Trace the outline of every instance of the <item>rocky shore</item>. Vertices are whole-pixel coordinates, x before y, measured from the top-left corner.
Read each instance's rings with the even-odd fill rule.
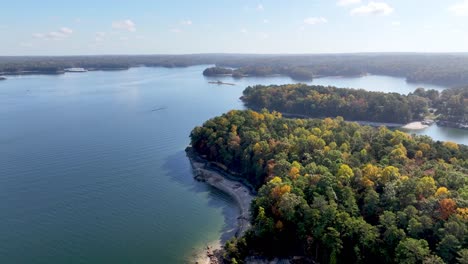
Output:
[[[250,189],[239,181],[234,180],[230,177],[228,172],[223,172],[215,165],[209,161],[206,160],[196,153],[191,146],[186,148],[187,157],[189,158],[193,171],[195,179],[206,183],[224,192],[233,198],[239,208],[239,214],[237,218],[237,223],[235,235],[237,237],[243,236],[250,227],[250,206],[254,196]],[[207,246],[203,249],[203,254],[192,262],[201,264],[204,263],[209,264],[222,263],[220,258],[222,257],[221,246],[221,242],[217,241]]]

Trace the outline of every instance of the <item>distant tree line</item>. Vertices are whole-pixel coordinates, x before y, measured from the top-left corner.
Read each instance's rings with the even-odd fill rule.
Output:
[[[234,77],[241,77],[245,75],[256,76],[264,76],[274,74],[289,76],[297,80],[310,80],[316,76],[356,76],[364,74],[369,74],[395,76],[406,78],[409,82],[438,84],[448,86],[459,86],[468,85],[468,54],[463,53],[457,54],[392,53],[369,53],[367,54],[359,54],[267,55],[223,54],[160,55],[80,56],[45,57],[14,57],[6,56],[0,57],[0,74],[19,74],[24,72],[59,73],[66,68],[79,67],[91,69],[124,69],[143,65],[151,67],[182,67],[211,64],[219,67],[236,69],[232,73]]]
[[[407,82],[420,83],[427,83],[448,86],[462,86],[468,84],[468,54],[463,53],[457,54],[433,54],[411,53],[370,53],[368,54],[304,55],[270,55],[246,57],[234,57],[224,60],[218,61],[217,66],[235,68],[239,72],[252,76],[262,76],[274,74],[279,74],[292,77],[296,79],[291,72],[296,70],[302,72],[300,80],[308,80],[316,76],[356,76],[368,74],[394,76],[406,78]],[[301,78],[304,74],[307,78]]]
[[[310,119],[286,119],[276,112],[246,110],[242,111],[232,111],[207,121],[200,127],[195,127],[191,134],[191,143],[197,152],[212,161],[220,162],[233,171],[237,172],[258,188],[258,195],[252,203],[252,228],[244,237],[231,239],[225,246],[225,261],[229,263],[243,263],[245,256],[258,255],[268,257],[304,256],[321,263],[468,263],[468,147],[449,142],[436,142],[425,136],[412,136],[399,131],[392,131],[384,127],[376,128],[345,122],[342,118],[318,120]]]

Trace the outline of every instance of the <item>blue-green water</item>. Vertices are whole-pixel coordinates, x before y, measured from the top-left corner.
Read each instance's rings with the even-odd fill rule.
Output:
[[[222,236],[227,237],[237,209],[232,200],[221,193],[193,180],[189,163],[183,150],[189,142],[188,136],[192,128],[210,118],[232,109],[243,109],[242,103],[238,100],[245,86],[257,84],[280,84],[293,82],[287,77],[235,79],[236,86],[209,85],[201,73],[205,66],[178,69],[152,68],[134,68],[127,71],[111,72],[92,72],[54,76],[35,75],[12,77],[0,84],[0,263],[181,263],[190,259],[194,250]],[[435,132],[430,129],[431,136],[467,143],[466,134],[462,131],[436,128]],[[378,77],[368,83],[358,80],[360,88],[373,89],[378,83]],[[395,89],[409,89],[400,78],[390,78],[400,85]],[[319,81],[342,86],[331,78],[324,78]],[[353,79],[348,79],[347,86],[354,87]],[[384,83],[388,85],[388,77],[382,77]],[[456,131],[457,136],[445,131]]]

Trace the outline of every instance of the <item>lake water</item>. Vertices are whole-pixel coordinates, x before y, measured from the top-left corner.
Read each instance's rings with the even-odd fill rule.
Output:
[[[92,72],[54,76],[35,75],[12,77],[0,84],[0,263],[181,263],[190,259],[194,250],[222,236],[227,238],[237,210],[231,198],[203,184],[193,180],[189,163],[184,152],[192,128],[208,119],[232,109],[242,109],[244,105],[238,100],[245,86],[259,84],[283,84],[293,82],[287,77],[249,78],[234,81],[237,86],[221,86],[209,84],[201,74],[205,66],[175,69],[155,68],[133,68],[127,71],[109,72]],[[407,84],[401,79],[388,77],[369,76],[362,78],[318,78],[315,83],[380,90],[384,89],[407,93],[417,86]],[[422,132],[441,140],[448,139],[468,144],[466,131],[433,127]]]

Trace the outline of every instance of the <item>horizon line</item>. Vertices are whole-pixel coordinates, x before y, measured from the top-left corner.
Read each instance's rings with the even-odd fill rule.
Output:
[[[389,54],[412,54],[447,55],[468,55],[468,51],[442,52],[432,52],[410,51],[384,51],[380,52],[334,52],[312,53],[233,53],[229,52],[191,53],[153,53],[129,54],[125,53],[117,54],[77,54],[73,55],[69,54],[67,55],[63,54],[59,55],[0,55],[0,58],[5,57],[86,57],[109,56],[183,56],[206,55],[222,55],[245,56],[296,56],[329,55],[376,55],[380,54],[384,55]]]

